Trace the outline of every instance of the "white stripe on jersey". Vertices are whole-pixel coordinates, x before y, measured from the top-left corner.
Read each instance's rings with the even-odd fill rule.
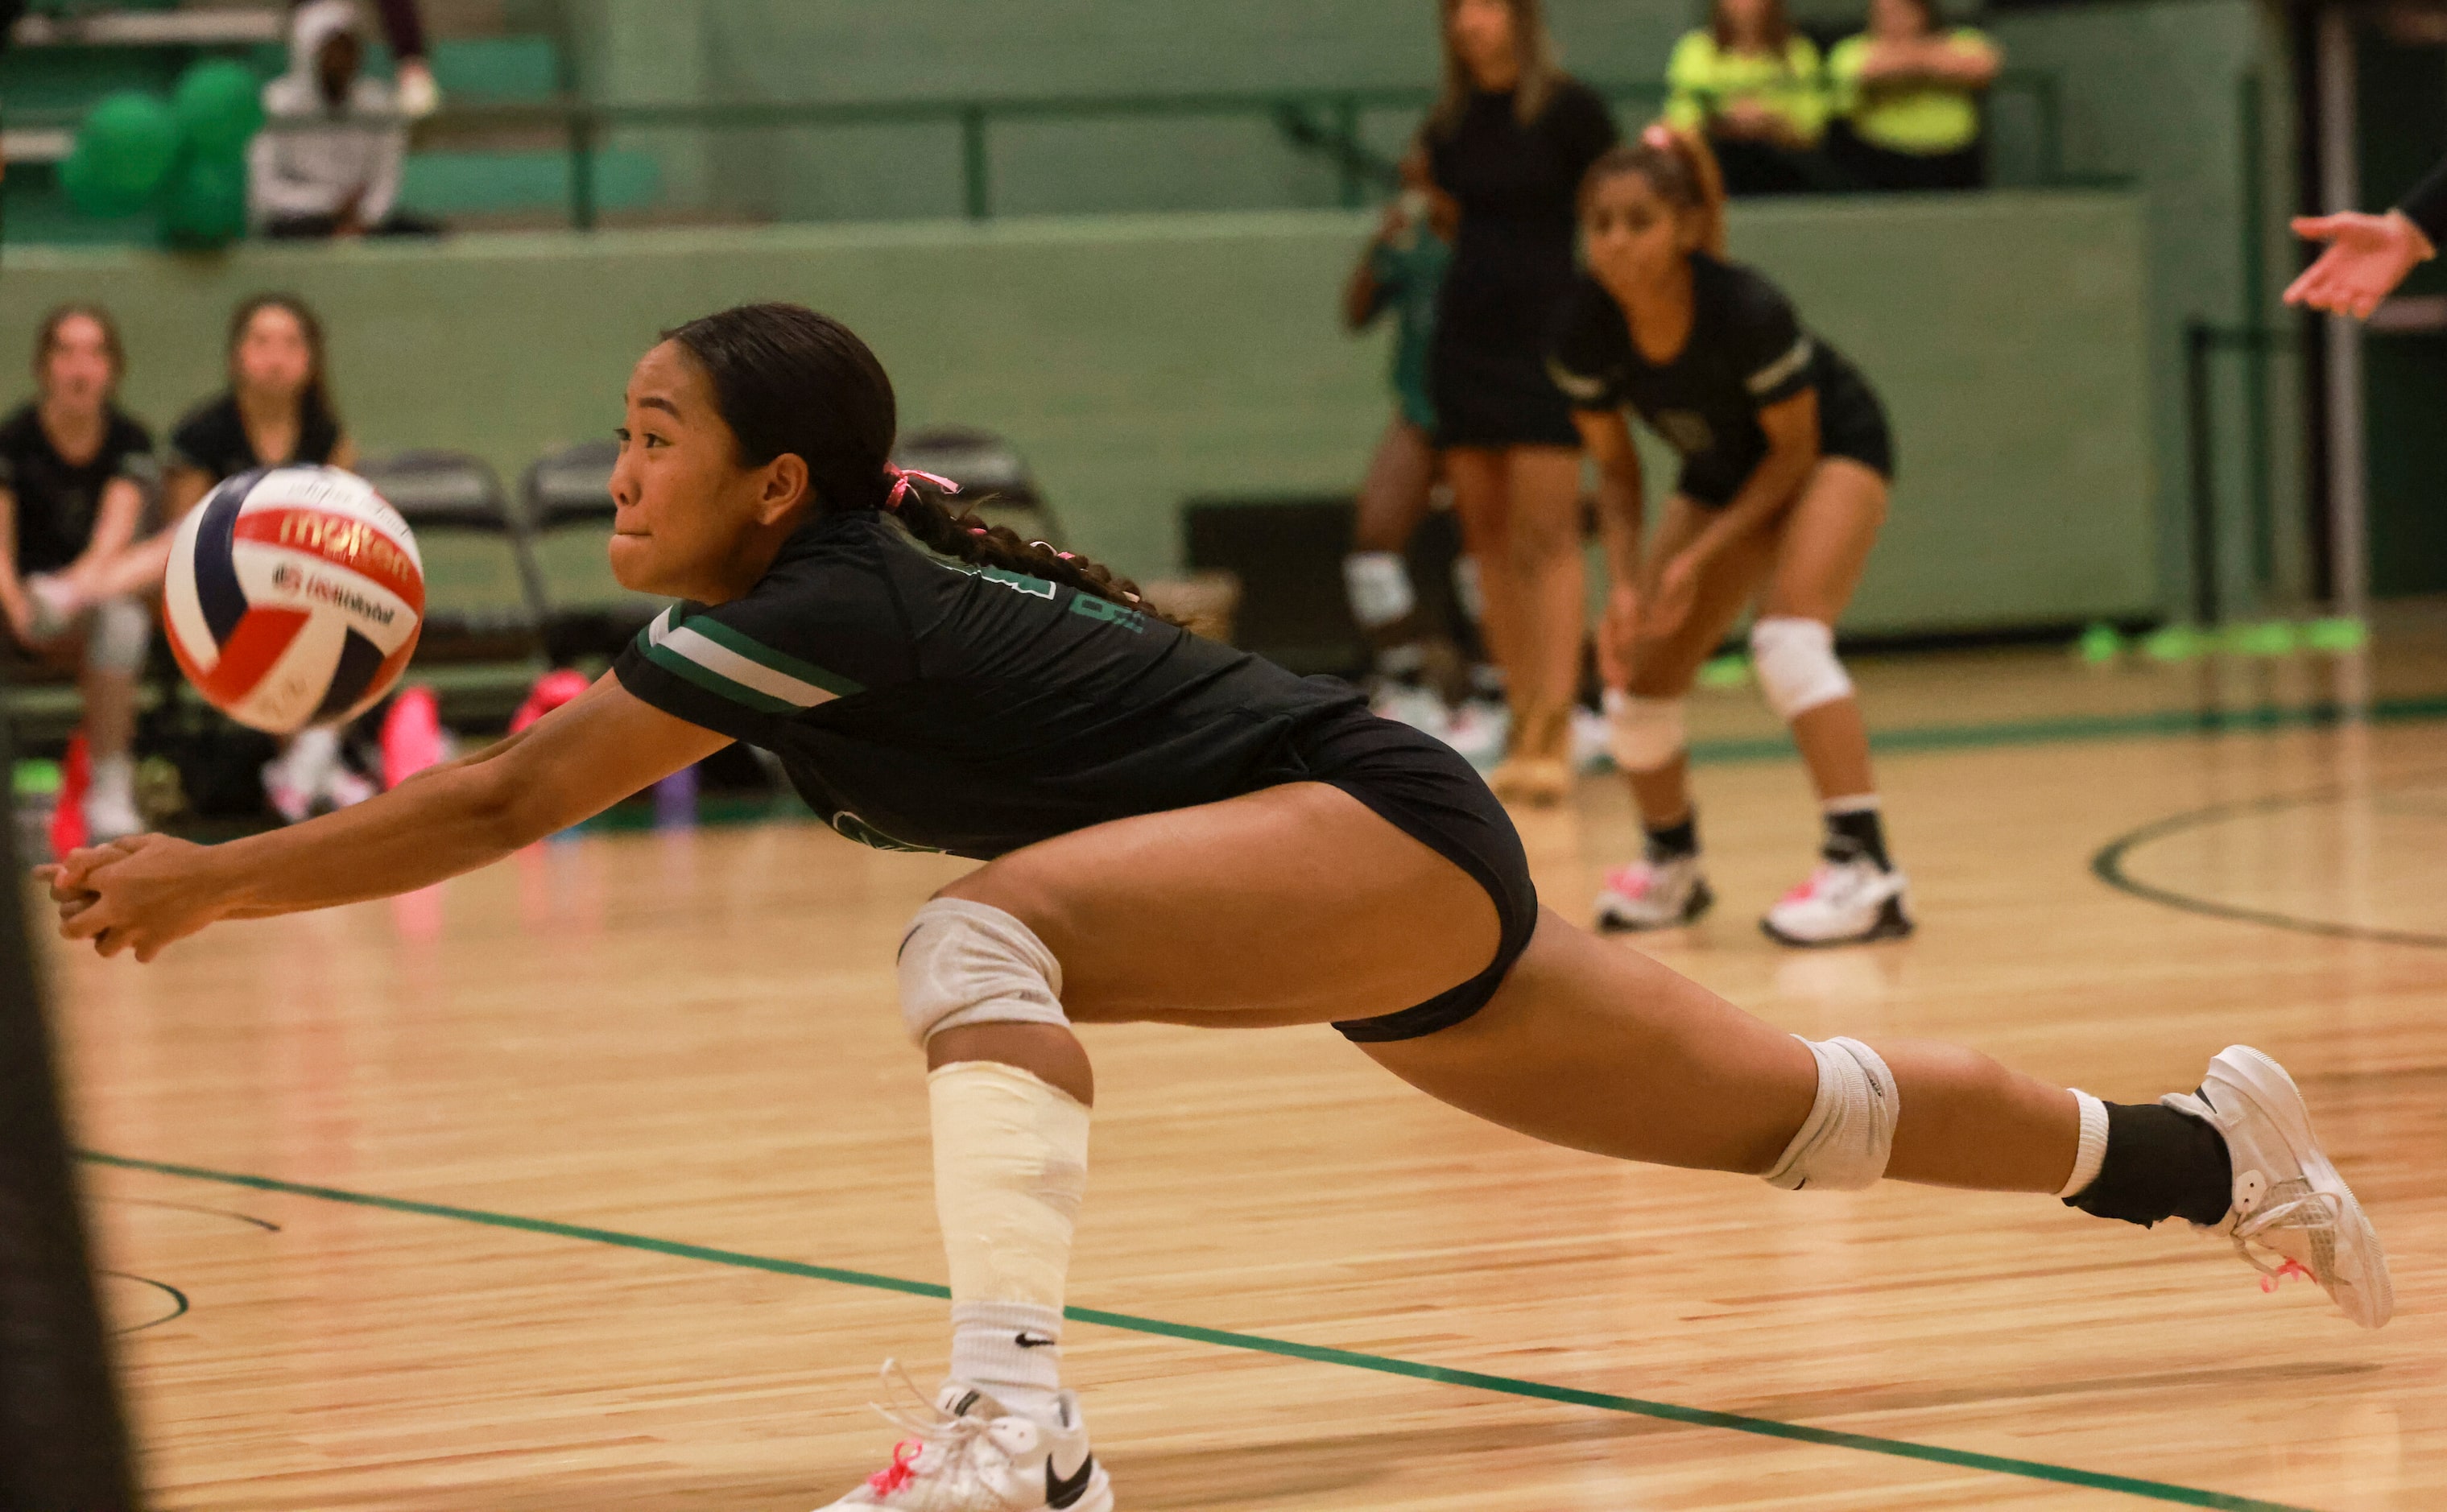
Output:
[[[1814,348],[1811,337],[1804,332],[1790,350],[1772,364],[1754,374],[1747,381],[1747,387],[1754,396],[1763,396],[1802,369],[1814,356]]]
[[[648,627],[651,645],[673,653],[722,679],[803,709],[832,700],[837,694],[736,653],[685,625],[673,625],[676,610],[668,608]]]

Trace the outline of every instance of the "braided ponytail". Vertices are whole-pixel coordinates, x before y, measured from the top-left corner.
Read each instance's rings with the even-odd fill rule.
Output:
[[[840,321],[794,304],[765,303],[731,308],[665,331],[662,338],[681,346],[709,376],[722,418],[734,434],[743,463],[757,467],[787,452],[806,463],[816,510],[827,515],[859,510],[895,514],[921,545],[966,564],[1031,576],[1151,614],[1134,584],[1089,559],[986,524],[967,509],[955,513],[926,482],[888,465],[897,429],[897,404],[890,381],[871,350]]]
[[[989,525],[968,509],[953,510],[933,482],[903,473],[887,497],[900,501],[890,507],[915,539],[938,553],[977,566],[1026,575],[1073,588],[1079,592],[1151,614],[1134,582],[1084,557],[1058,551],[1045,541],[1028,541],[1006,527]]]

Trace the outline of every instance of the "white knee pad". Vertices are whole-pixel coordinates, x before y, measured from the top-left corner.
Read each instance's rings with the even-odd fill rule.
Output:
[[[902,941],[897,967],[903,1018],[913,1041],[922,1046],[943,1030],[991,1023],[1068,1024],[1059,1001],[1060,965],[1037,936],[1020,919],[991,906],[958,898],[936,898],[920,909]]]
[[[1870,1048],[1851,1038],[1838,1038],[1824,1042],[1803,1040],[1817,1061],[1818,1087],[1812,1110],[1765,1180],[1782,1189],[1858,1190],[1872,1185],[1883,1177],[1889,1159],[1900,1105],[1899,1092],[1889,1068]]]
[[[1342,560],[1347,597],[1355,619],[1361,629],[1371,631],[1397,622],[1412,614],[1417,602],[1405,559],[1397,553],[1379,551],[1349,553]]]
[[[1651,772],[1669,765],[1685,748],[1686,737],[1683,699],[1678,698],[1647,698],[1608,689],[1603,696],[1609,728],[1608,751],[1619,767],[1627,772]]]
[[[96,671],[132,674],[142,670],[150,634],[151,617],[142,603],[132,597],[115,597],[99,602],[90,609],[85,652],[85,664]]]
[[[1786,724],[1809,710],[1851,695],[1854,687],[1834,653],[1832,627],[1815,620],[1791,616],[1768,616],[1755,621],[1750,634],[1755,671],[1767,705]]]

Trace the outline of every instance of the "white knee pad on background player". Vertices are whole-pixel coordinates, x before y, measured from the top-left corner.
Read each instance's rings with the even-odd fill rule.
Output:
[[[1608,751],[1617,765],[1626,772],[1652,772],[1670,765],[1686,747],[1684,704],[1681,698],[1647,698],[1608,689],[1603,697],[1608,723]]]
[[[1812,1109],[1765,1180],[1781,1189],[1859,1190],[1872,1185],[1883,1177],[1889,1159],[1900,1105],[1899,1091],[1889,1068],[1869,1047],[1851,1038],[1838,1038],[1823,1042],[1802,1040],[1817,1062],[1818,1087]]]
[[[913,1040],[921,1046],[943,1030],[991,1023],[1069,1024],[1059,1000],[1061,978],[1059,963],[1028,926],[1005,911],[965,899],[938,898],[918,910],[901,947],[898,962],[900,995],[905,1024]]]
[[[1405,559],[1399,554],[1386,551],[1351,552],[1342,560],[1347,597],[1355,619],[1362,629],[1371,631],[1398,622],[1413,613],[1416,605],[1416,597]]]
[[[1793,616],[1766,616],[1755,621],[1750,633],[1754,668],[1767,705],[1786,724],[1813,709],[1852,695],[1853,686],[1834,652],[1832,627],[1819,621]]]

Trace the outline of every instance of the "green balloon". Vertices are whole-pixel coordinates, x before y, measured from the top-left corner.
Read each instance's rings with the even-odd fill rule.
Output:
[[[72,203],[85,215],[102,218],[121,218],[137,213],[148,202],[145,195],[127,195],[113,188],[107,180],[96,172],[92,155],[81,144],[58,166],[59,182]]]
[[[194,248],[219,248],[245,236],[247,228],[247,168],[243,160],[235,156],[193,154],[184,159],[171,175],[161,199],[161,228],[164,237],[174,245]]]
[[[123,91],[105,97],[87,114],[78,134],[71,159],[84,158],[84,167],[67,181],[72,198],[82,181],[93,201],[79,200],[81,206],[95,214],[126,213],[101,208],[104,205],[141,204],[159,188],[171,168],[179,151],[179,126],[169,107],[152,96],[135,91]]]
[[[172,110],[190,152],[224,158],[240,152],[264,121],[260,82],[251,68],[231,59],[199,61],[180,77],[173,96]]]

